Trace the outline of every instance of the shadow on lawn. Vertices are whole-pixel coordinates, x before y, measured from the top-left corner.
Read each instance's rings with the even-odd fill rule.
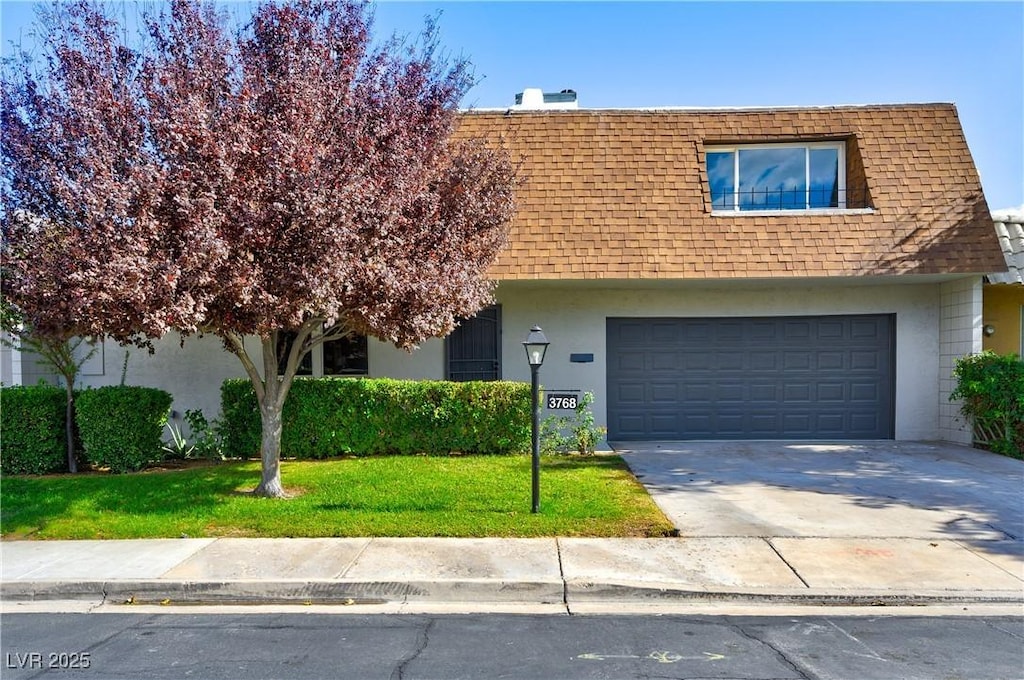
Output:
[[[243,463],[226,463],[215,466],[183,470],[151,472],[120,475],[98,474],[65,475],[45,477],[5,476],[0,491],[0,529],[4,535],[30,533],[44,527],[49,519],[73,514],[76,505],[85,505],[98,512],[112,512],[127,514],[172,516],[214,507],[237,496],[240,488],[254,487],[258,479],[258,471],[254,473],[252,465]]]

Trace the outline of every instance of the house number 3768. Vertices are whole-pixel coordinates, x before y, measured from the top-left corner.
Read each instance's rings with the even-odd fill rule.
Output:
[[[556,394],[552,393],[547,395],[546,404],[548,409],[553,410],[575,410],[578,406],[579,400],[577,395],[569,394]]]

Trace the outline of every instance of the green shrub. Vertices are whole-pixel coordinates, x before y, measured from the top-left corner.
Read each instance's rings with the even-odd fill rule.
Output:
[[[2,450],[0,457],[0,470],[7,474],[42,474],[67,470],[66,430],[65,425],[66,393],[63,388],[44,385],[6,387],[0,390],[0,439]]]
[[[1018,458],[1024,458],[1024,362],[1014,354],[1000,356],[989,350],[980,354],[962,357],[957,360],[953,374],[958,384],[950,396],[950,400],[962,400],[961,413],[972,423],[975,442],[996,452]]]
[[[593,392],[585,392],[571,415],[551,415],[541,423],[540,438],[541,453],[549,454],[574,452],[580,455],[592,455],[607,432],[607,427],[596,426],[591,408],[594,398]]]
[[[501,454],[528,451],[530,438],[530,389],[528,384],[508,382],[459,382],[374,379],[321,378],[296,380],[286,401],[283,414],[282,455],[299,458],[322,458],[343,454]],[[224,454],[230,457],[250,457],[258,455],[260,444],[260,416],[253,390],[247,380],[227,380],[222,387],[222,426]]]
[[[76,417],[83,444],[86,459],[95,466],[106,467],[116,473],[138,470],[163,458],[161,437],[172,401],[171,395],[165,391],[153,388],[129,386],[111,386],[81,391],[76,403]]]

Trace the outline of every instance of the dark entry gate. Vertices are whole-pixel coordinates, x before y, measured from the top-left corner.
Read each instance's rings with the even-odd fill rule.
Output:
[[[448,337],[446,343],[446,372],[448,380],[457,381],[482,380],[499,380],[501,376],[500,349],[500,335],[501,319],[500,306],[495,305],[483,309],[473,318],[462,320],[459,325]]]

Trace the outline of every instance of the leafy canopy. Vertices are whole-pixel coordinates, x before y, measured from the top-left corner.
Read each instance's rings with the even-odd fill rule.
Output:
[[[513,209],[515,169],[504,152],[483,141],[457,135],[458,102],[473,82],[467,62],[440,56],[433,21],[416,43],[393,39],[373,50],[367,5],[356,2],[261,3],[246,26],[237,28],[211,3],[177,0],[146,18],[143,38],[132,41],[101,4],[79,0],[42,14],[43,57],[8,63],[3,76],[0,196],[2,200],[3,292],[36,332],[142,341],[175,330],[268,338],[311,321],[374,335],[406,348],[451,330],[457,318],[471,315],[490,300],[491,286],[484,273],[503,245]]]

